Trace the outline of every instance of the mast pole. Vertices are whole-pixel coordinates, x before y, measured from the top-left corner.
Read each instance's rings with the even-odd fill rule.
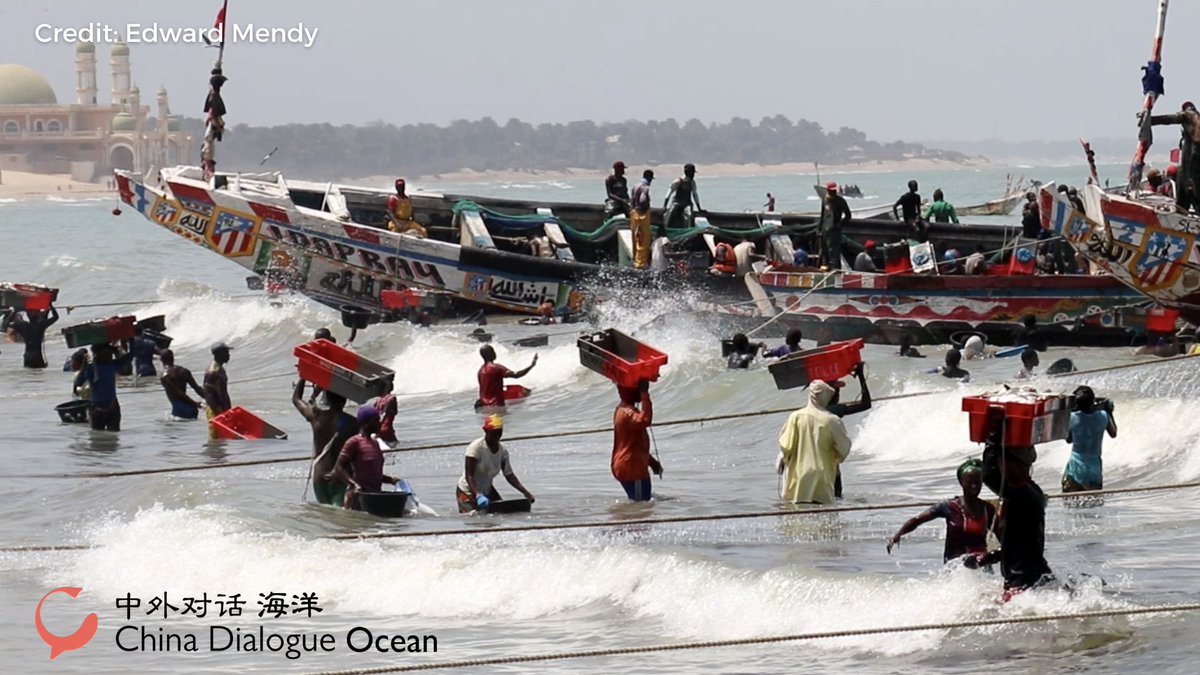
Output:
[[[1163,94],[1162,59],[1162,46],[1165,29],[1165,24],[1169,0],[1159,0],[1155,34],[1150,61],[1143,67],[1144,73],[1142,79],[1144,95],[1143,108],[1140,114],[1140,128],[1137,145],[1131,162],[1126,189],[1127,196],[1132,196],[1140,187],[1147,153],[1153,141],[1151,127],[1151,113],[1157,98]]]

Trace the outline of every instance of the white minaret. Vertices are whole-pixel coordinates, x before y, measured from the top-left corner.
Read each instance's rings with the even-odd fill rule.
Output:
[[[156,95],[157,109],[158,128],[164,131],[167,129],[167,124],[170,113],[168,103],[168,94],[164,87],[161,86]]]
[[[131,76],[130,71],[129,48],[125,43],[119,42],[113,45],[111,52],[112,82],[112,104],[126,110],[131,87]]]
[[[76,47],[77,97],[78,105],[96,105],[97,99],[95,45],[90,42],[80,42]]]

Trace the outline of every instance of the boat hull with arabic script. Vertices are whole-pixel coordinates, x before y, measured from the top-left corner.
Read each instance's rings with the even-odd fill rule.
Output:
[[[1200,247],[1195,243],[1200,231],[1200,216],[1177,213],[1173,199],[1151,195],[1141,195],[1134,199],[1106,192],[1092,184],[1083,189],[1085,212],[1077,211],[1066,198],[1052,191],[1041,191],[1040,204],[1043,227],[1063,236],[1094,265],[1148,298],[1162,305],[1179,309],[1183,317],[1191,323],[1200,323]]]
[[[786,311],[779,323],[802,328],[805,337],[823,342],[860,338],[877,344],[899,344],[906,334],[913,344],[945,344],[956,333],[967,331],[984,333],[992,345],[1012,344],[1013,330],[1026,315],[1034,315],[1045,328],[1053,345],[1128,346],[1145,328],[1144,312],[1133,306],[1146,303],[1140,295],[1110,277],[1089,275],[1042,275],[984,276],[766,271],[749,277],[747,282],[762,287],[758,309],[732,308],[726,313],[745,315],[744,325],[761,324],[763,317]]]
[[[196,167],[166,168],[150,181],[133,172],[115,171],[120,199],[155,224],[248,269],[332,307],[351,305],[388,313],[381,296],[384,290],[414,287],[444,293],[466,301],[513,312],[534,313],[543,303],[550,302],[560,314],[579,311],[583,298],[579,290],[581,278],[600,269],[593,265],[537,258],[396,233],[359,224],[325,211],[296,205],[286,184],[278,174],[218,176],[218,182],[206,181]]]

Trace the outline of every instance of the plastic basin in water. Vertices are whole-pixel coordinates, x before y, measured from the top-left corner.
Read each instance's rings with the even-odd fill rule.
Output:
[[[369,514],[380,517],[393,518],[404,517],[407,500],[412,493],[399,491],[389,492],[363,492],[358,495],[360,508]]]
[[[73,400],[57,405],[55,409],[61,421],[65,423],[86,423],[88,420],[87,414],[89,402],[85,400]]]

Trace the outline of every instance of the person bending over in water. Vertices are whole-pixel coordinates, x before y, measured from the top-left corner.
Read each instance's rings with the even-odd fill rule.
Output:
[[[957,478],[962,490],[962,496],[942,501],[906,521],[887,543],[887,553],[891,554],[893,547],[898,546],[903,536],[912,532],[921,525],[940,518],[946,521],[946,531],[943,555],[943,563],[969,554],[980,556],[987,554],[987,535],[995,521],[996,510],[991,504],[979,498],[982,485],[982,463],[977,459],[971,459],[958,466]]]
[[[329,480],[327,476],[332,473],[344,443],[359,430],[355,418],[344,412],[345,398],[326,390],[310,404],[303,399],[307,382],[301,378],[295,385],[292,398],[293,405],[311,426],[313,442],[313,461],[312,484],[318,503],[342,506],[347,483]]]
[[[959,367],[961,360],[961,353],[956,349],[950,349],[946,354],[943,366],[927,371],[929,374],[938,374],[947,378],[960,380],[965,383],[970,381],[970,377],[969,372]]]
[[[1105,432],[1114,439],[1117,435],[1117,425],[1113,416],[1113,405],[1111,400],[1097,401],[1093,390],[1086,386],[1079,386],[1074,393],[1075,410],[1071,414],[1067,442],[1071,444],[1071,452],[1061,480],[1063,492],[1077,492],[1103,489],[1103,468],[1101,455]]]
[[[525,488],[513,470],[508,450],[500,441],[503,434],[503,418],[499,415],[489,415],[483,426],[484,436],[470,443],[465,452],[464,472],[456,486],[456,501],[460,513],[468,513],[475,510],[486,511],[492,502],[502,500],[494,485],[495,476],[503,473],[507,481],[532,503],[536,500],[532,493]]]
[[[504,408],[506,404],[504,394],[504,378],[518,379],[524,377],[537,363],[538,357],[536,353],[529,366],[519,371],[514,372],[502,365],[495,362],[496,356],[494,348],[490,345],[485,345],[478,350],[485,364],[479,370],[477,376],[479,387],[479,398],[475,404],[475,408]]]
[[[647,501],[651,499],[651,472],[661,478],[663,474],[663,467],[656,458],[651,455],[648,430],[653,420],[652,403],[648,392],[649,382],[643,379],[637,387],[618,387],[620,402],[614,412],[613,425],[613,445],[611,461],[611,473],[620,483],[631,502]]]
[[[379,414],[374,406],[364,405],[359,408],[356,415],[359,432],[344,443],[338,455],[334,469],[325,476],[327,480],[335,480],[349,486],[344,495],[343,508],[349,510],[361,510],[358,495],[364,492],[380,492],[383,482],[396,484],[397,480],[383,472],[384,456],[373,435],[378,430]]]
[[[204,392],[189,369],[175,364],[173,350],[166,349],[161,352],[159,356],[164,368],[164,373],[160,379],[167,398],[171,405],[171,416],[183,419],[197,419],[201,403],[194,400],[188,395],[187,390],[189,386],[194,390],[202,402],[204,398]]]

